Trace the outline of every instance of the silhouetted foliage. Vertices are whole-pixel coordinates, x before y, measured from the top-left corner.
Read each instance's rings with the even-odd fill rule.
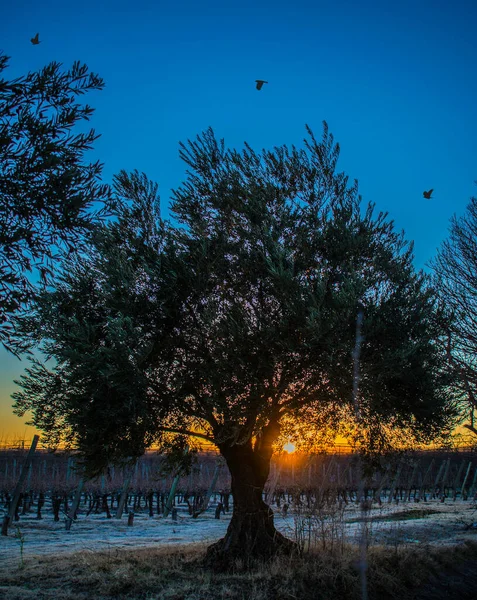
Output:
[[[477,436],[475,416],[477,409],[477,199],[472,197],[464,215],[459,218],[455,216],[451,219],[450,235],[443,243],[436,258],[432,263],[435,274],[435,281],[444,305],[453,318],[449,320],[448,335],[446,336],[447,352],[451,368],[455,371],[461,392],[461,407],[466,419],[469,419],[465,426]]]
[[[99,473],[107,464],[139,457],[148,445],[198,436],[217,445],[231,472],[235,511],[225,540],[210,549],[211,560],[221,563],[222,557],[267,556],[291,544],[275,530],[272,513],[261,497],[279,435],[291,436],[299,446],[345,428],[361,447],[375,453],[390,445],[399,431],[404,431],[408,441],[432,439],[450,421],[448,375],[444,372],[445,356],[435,343],[443,331],[434,293],[423,273],[414,272],[411,247],[384,214],[374,215],[372,204],[361,211],[356,182],[350,187],[344,174],[335,172],[339,150],[325,124],[322,142],[318,142],[309,129],[304,149],[281,147],[257,155],[247,144],[242,152],[227,150],[210,129],[192,142],[181,144],[181,156],[189,167],[187,180],[174,194],[172,207],[178,226],[161,221],[156,186],[136,172],[115,177],[116,221],[97,228],[88,256],[77,256],[67,262],[54,291],[43,294],[31,319],[22,321],[25,335],[34,337],[58,364],[51,370],[37,363],[21,382],[23,391],[15,393],[17,414],[32,410],[34,424],[55,442],[66,437],[82,452],[88,474]],[[353,353],[358,305],[363,309],[358,422],[353,403]]]
[[[11,351],[18,350],[18,341],[15,336],[12,319],[19,309],[31,300],[35,292],[34,280],[46,283],[53,272],[57,252],[63,248],[78,250],[83,233],[91,228],[100,206],[93,204],[109,198],[108,187],[97,184],[102,168],[99,162],[87,165],[82,162],[84,152],[89,149],[98,137],[92,129],[88,134],[70,132],[78,121],[89,119],[94,110],[87,105],[83,106],[76,102],[77,97],[90,90],[102,89],[105,83],[96,75],[88,72],[87,66],[75,62],[70,71],[62,72],[60,64],[54,62],[41,70],[13,80],[0,79],[0,342]],[[8,65],[8,57],[0,54],[0,74]]]

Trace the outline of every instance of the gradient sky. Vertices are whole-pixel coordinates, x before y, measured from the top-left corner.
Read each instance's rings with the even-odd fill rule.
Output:
[[[363,0],[308,1],[243,1],[236,4],[218,0],[154,1],[150,0],[116,1],[15,0],[1,8],[0,49],[11,58],[10,66],[2,75],[9,80],[58,60],[67,68],[77,59],[104,78],[106,89],[86,95],[84,100],[97,109],[90,124],[102,135],[87,159],[104,161],[103,179],[108,182],[121,169],[142,171],[159,183],[165,217],[171,192],[184,178],[185,166],[178,157],[178,142],[193,138],[210,126],[228,147],[241,147],[245,140],[256,150],[283,144],[301,145],[307,122],[320,139],[324,119],[342,148],[339,169],[358,180],[364,201],[374,201],[415,244],[415,267],[424,268],[446,235],[452,214],[462,215],[471,196],[476,195],[477,163],[477,1],[406,0],[398,2]],[[30,438],[33,430],[12,414],[10,394],[25,364],[0,351],[0,438]],[[255,78],[270,81],[259,93],[255,88]],[[435,188],[432,201],[422,199],[422,190]],[[41,44],[34,47],[29,40],[39,31]]]

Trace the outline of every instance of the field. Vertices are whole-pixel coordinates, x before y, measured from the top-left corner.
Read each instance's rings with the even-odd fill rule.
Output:
[[[276,598],[359,598],[358,548],[365,546],[370,598],[381,598],[383,581],[387,581],[387,598],[439,598],[438,591],[446,598],[474,598],[477,575],[477,535],[476,484],[477,456],[471,452],[439,452],[389,457],[380,469],[361,482],[352,456],[279,457],[274,463],[265,494],[274,511],[277,528],[298,543],[299,554],[244,574],[240,564],[232,565],[232,574],[207,574],[199,564],[207,545],[224,535],[233,507],[227,471],[213,453],[202,453],[190,474],[180,477],[160,475],[161,457],[152,453],[145,456],[132,470],[122,515],[116,512],[128,473],[118,469],[93,482],[86,482],[78,496],[79,475],[74,468],[74,456],[37,453],[29,469],[16,516],[5,535],[0,537],[0,598],[185,598],[243,598],[261,600]],[[6,512],[26,454],[23,450],[0,453],[0,508]],[[65,527],[76,495],[80,503],[69,529]],[[319,596],[312,596],[305,587],[325,586]],[[447,588],[442,584],[442,573],[453,573]],[[359,504],[359,485],[368,501]]]

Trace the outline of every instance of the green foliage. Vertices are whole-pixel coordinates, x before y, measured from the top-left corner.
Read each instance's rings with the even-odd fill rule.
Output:
[[[408,439],[429,440],[451,421],[449,379],[443,368],[445,359],[436,342],[443,333],[443,317],[438,311],[435,294],[424,275],[412,267],[412,248],[383,213],[375,214],[372,204],[362,210],[356,182],[349,187],[346,175],[336,172],[339,150],[325,124],[322,142],[317,142],[310,129],[303,149],[280,147],[257,154],[246,145],[242,152],[227,150],[210,129],[193,141],[181,146],[181,156],[189,167],[187,181],[174,193],[172,207],[178,226],[160,221],[157,188],[143,175],[121,173],[115,180],[115,221],[96,228],[88,255],[68,260],[53,292],[42,294],[32,319],[23,319],[23,332],[33,337],[58,364],[46,378],[33,371],[21,380],[23,391],[14,394],[18,415],[31,409],[34,423],[57,440],[67,435],[81,451],[92,473],[101,470],[109,462],[140,455],[151,442],[168,444],[196,432],[224,449],[237,445],[251,446],[266,462],[283,427],[293,423],[296,434],[328,430],[338,431],[353,420],[353,353],[358,305],[365,310],[360,362],[359,415],[352,435],[371,452],[389,446],[394,429],[405,431]],[[50,382],[59,377],[62,389],[55,401]]]
[[[152,405],[153,394],[151,353],[159,338],[158,330],[150,327],[151,320],[161,321],[161,308],[149,294],[155,286],[160,286],[160,256],[164,243],[164,233],[160,220],[159,205],[155,198],[157,187],[150,186],[147,180],[136,172],[129,178],[122,172],[114,181],[116,196],[112,205],[119,219],[106,225],[98,225],[91,237],[90,255],[73,255],[65,259],[63,271],[58,274],[54,291],[45,291],[38,299],[35,315],[21,318],[23,334],[34,341],[43,340],[42,348],[46,355],[55,359],[56,365],[50,370],[36,361],[20,382],[24,390],[14,395],[21,414],[28,410],[33,410],[33,424],[45,432],[44,441],[54,446],[61,442],[72,443],[80,439],[85,460],[94,472],[104,467],[104,457],[113,456],[118,463],[126,463],[139,456],[156,438],[157,419],[162,409]],[[125,204],[122,194],[133,201],[132,209]],[[136,197],[141,185],[141,198]]]
[[[85,65],[75,62],[70,71],[62,72],[60,64],[54,62],[41,70],[10,81],[0,78],[0,341],[9,351],[21,350],[14,332],[13,316],[35,296],[35,286],[31,283],[37,278],[42,285],[51,279],[58,253],[62,249],[79,251],[84,232],[89,230],[99,215],[100,203],[109,197],[109,187],[98,183],[102,168],[101,163],[87,164],[83,163],[83,155],[98,137],[92,129],[86,134],[73,134],[72,130],[80,120],[88,121],[94,111],[90,106],[77,103],[76,99],[88,91],[103,89],[104,83],[97,75],[90,73]],[[8,65],[8,57],[0,54],[0,74]]]

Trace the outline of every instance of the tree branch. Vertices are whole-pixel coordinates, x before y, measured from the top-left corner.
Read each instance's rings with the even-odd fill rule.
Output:
[[[469,430],[475,435],[477,436],[477,428],[469,424],[465,424],[462,426]]]
[[[168,432],[173,433],[178,433],[176,434],[191,436],[203,439],[210,442],[215,444],[215,440],[209,436],[200,433],[187,430],[182,430],[174,428],[166,427],[158,427],[158,431]]]

